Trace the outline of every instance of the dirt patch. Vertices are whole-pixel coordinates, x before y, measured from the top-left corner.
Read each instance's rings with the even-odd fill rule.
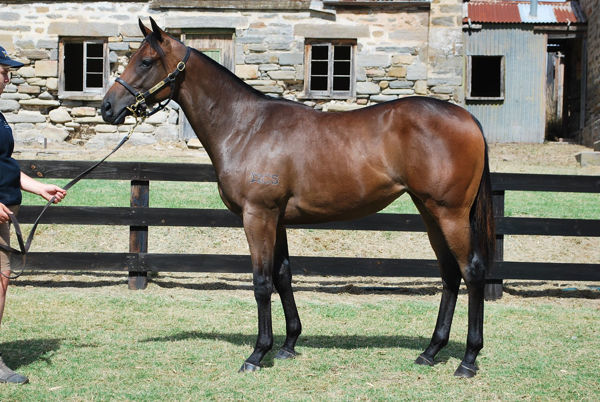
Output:
[[[591,149],[580,145],[558,142],[540,144],[489,144],[490,167],[492,172],[538,173],[555,174],[596,175],[600,175],[600,166],[593,166],[581,167],[577,162],[575,157],[578,153],[586,151],[591,151]]]

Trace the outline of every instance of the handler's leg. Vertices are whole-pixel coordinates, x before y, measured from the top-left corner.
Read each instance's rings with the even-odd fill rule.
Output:
[[[0,278],[0,322],[1,324],[4,309],[6,293],[9,281],[4,275],[9,276],[10,272],[10,254],[2,250],[0,252],[0,269],[3,274]],[[0,244],[6,245],[10,246],[10,226],[9,222],[0,224]],[[9,207],[14,214],[16,207]]]
[[[10,274],[10,255],[4,251],[0,251],[0,270],[3,274],[0,278],[0,325],[2,320],[9,281],[8,277]],[[13,371],[4,364],[0,353],[0,383],[11,383],[24,384],[28,382],[28,378]],[[10,237],[9,224],[5,223],[0,225],[0,243],[6,245],[10,245]],[[9,207],[16,215],[19,206]]]

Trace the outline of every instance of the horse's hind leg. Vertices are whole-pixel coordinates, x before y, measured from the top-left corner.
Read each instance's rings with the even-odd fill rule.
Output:
[[[442,211],[438,211],[438,220],[448,246],[455,257],[466,285],[468,293],[468,330],[466,351],[463,360],[455,372],[455,376],[466,377],[473,377],[477,371],[475,363],[476,358],[483,345],[483,319],[485,272],[485,265],[479,258],[477,250],[472,250],[472,244],[477,243],[470,240],[473,235],[470,223],[468,210],[442,208]]]
[[[471,227],[469,217],[469,210],[465,208],[450,208],[436,205],[427,208],[441,231],[448,249],[455,260],[455,267],[458,267],[467,287],[469,297],[467,346],[464,358],[455,372],[455,376],[466,377],[473,377],[477,371],[475,363],[476,358],[483,345],[483,315],[485,272],[485,264],[479,260],[478,254],[472,250],[471,234]],[[456,301],[459,279],[450,285],[456,286],[456,293],[451,288],[448,301]],[[443,304],[440,308],[441,315],[438,320],[442,334],[446,334],[444,323],[442,317]],[[449,325],[452,315],[448,306],[445,312]],[[448,271],[442,270],[442,276],[449,275]],[[444,258],[439,261],[444,267]],[[442,295],[442,305],[444,302],[444,295]],[[434,332],[433,344],[436,337]],[[456,279],[453,275],[451,279]]]
[[[476,358],[483,346],[484,297],[485,275],[485,267],[476,256],[471,258],[468,265],[463,273],[469,297],[468,308],[468,330],[466,351],[463,360],[455,372],[455,376],[464,377],[473,377],[479,368],[475,365]]]
[[[447,244],[444,236],[438,224],[419,200],[413,197],[413,201],[419,210],[425,222],[430,242],[439,262],[440,270],[443,286],[442,295],[436,324],[430,344],[422,354],[416,359],[415,363],[423,365],[433,365],[436,354],[448,343],[451,326],[461,278],[458,265]]]
[[[273,278],[275,287],[280,296],[286,320],[286,338],[282,347],[274,358],[283,359],[292,358],[296,356],[295,347],[296,342],[301,332],[301,324],[294,298],[291,282],[292,278],[289,259],[289,254],[285,227],[279,226],[277,233],[277,239],[276,243]]]

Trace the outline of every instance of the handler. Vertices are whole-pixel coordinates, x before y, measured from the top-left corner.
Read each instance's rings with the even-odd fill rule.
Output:
[[[48,201],[56,195],[55,203],[59,202],[66,196],[66,191],[58,186],[39,182],[21,172],[18,164],[12,157],[14,142],[12,131],[4,116],[0,112],[0,242],[6,245],[10,242],[9,224],[10,226],[10,214],[16,214],[22,199],[21,189],[39,195]],[[9,254],[0,250],[0,270],[4,273],[0,277],[0,324],[2,319],[7,289],[9,283],[10,265]],[[10,81],[10,67],[22,67],[24,65],[10,58],[4,48],[0,47],[0,95]],[[28,382],[28,378],[13,371],[5,365],[0,354],[0,383],[11,383],[24,384]]]

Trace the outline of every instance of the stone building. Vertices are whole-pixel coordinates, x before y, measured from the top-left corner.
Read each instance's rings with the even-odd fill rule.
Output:
[[[428,95],[462,104],[464,98],[463,81],[462,0],[269,0],[199,0],[183,1],[153,0],[148,2],[136,1],[60,1],[48,2],[26,1],[4,1],[0,10],[0,44],[26,65],[13,73],[12,81],[0,98],[0,109],[14,129],[16,140],[22,143],[64,141],[92,148],[108,146],[117,141],[133,122],[130,118],[121,128],[105,124],[99,113],[100,101],[140,44],[141,34],[137,23],[138,17],[147,23],[150,15],[170,33],[221,62],[249,84],[270,95],[299,101],[323,110],[345,110],[412,95]],[[163,141],[181,141],[194,136],[175,103],[148,119],[136,129],[132,142],[147,144]]]

